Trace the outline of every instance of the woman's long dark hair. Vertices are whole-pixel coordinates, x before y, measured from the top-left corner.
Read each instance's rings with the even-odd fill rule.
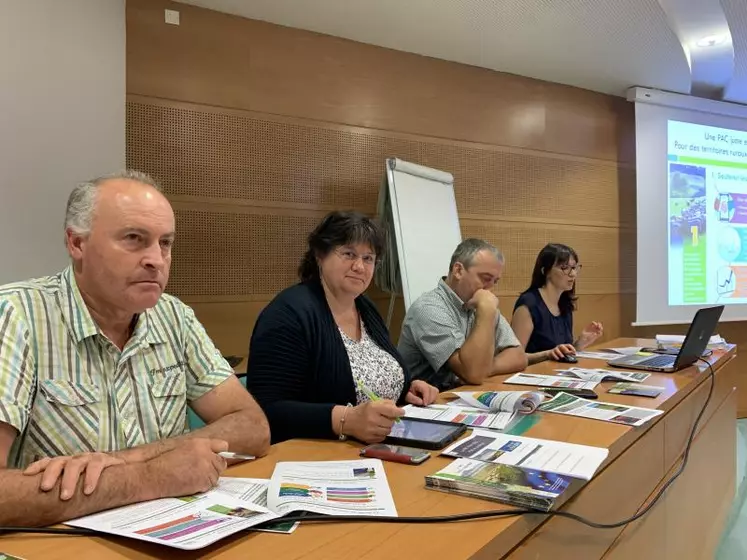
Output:
[[[579,260],[576,252],[570,247],[564,244],[550,243],[545,246],[538,254],[532,274],[531,284],[529,289],[538,289],[545,286],[547,282],[547,276],[552,268],[557,265],[566,265],[572,258],[578,264]],[[558,304],[561,314],[572,313],[576,308],[576,303],[577,297],[574,292],[576,287],[575,282],[573,288],[562,293]]]
[[[376,221],[359,212],[353,211],[335,211],[328,214],[322,221],[308,236],[308,248],[302,259],[298,269],[298,274],[301,281],[318,280],[320,276],[318,260],[324,258],[337,247],[345,245],[358,244],[369,244],[376,255],[377,261],[383,256],[385,245],[383,230]]]

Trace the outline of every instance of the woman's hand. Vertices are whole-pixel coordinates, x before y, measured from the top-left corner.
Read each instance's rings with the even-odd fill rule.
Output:
[[[395,420],[400,417],[404,416],[405,411],[390,400],[379,400],[377,401],[369,401],[351,408],[347,413],[344,424],[344,434],[366,443],[377,443],[383,441],[390,432]]]
[[[407,403],[417,406],[426,406],[433,403],[437,399],[439,392],[437,388],[421,380],[413,380],[405,399]]]
[[[569,344],[561,344],[551,349],[546,351],[547,359],[552,360],[560,360],[566,355],[575,355],[576,351],[573,345]]]
[[[578,350],[580,350],[594,343],[603,333],[603,324],[595,321],[586,326],[579,336],[577,343]]]

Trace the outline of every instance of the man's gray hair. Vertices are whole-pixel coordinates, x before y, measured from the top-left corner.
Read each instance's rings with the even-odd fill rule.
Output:
[[[152,187],[162,193],[161,188],[155,180],[147,174],[136,170],[129,169],[106,175],[78,184],[73,190],[68,198],[64,226],[65,231],[70,230],[79,235],[86,235],[90,233],[96,201],[96,197],[99,187],[107,181],[121,179],[135,181]]]
[[[449,273],[451,273],[454,267],[457,262],[461,263],[465,268],[469,268],[474,262],[476,255],[481,251],[487,250],[493,254],[499,262],[504,263],[504,257],[502,252],[493,245],[484,240],[473,238],[469,238],[462,241],[457,247],[452,255],[449,267]]]

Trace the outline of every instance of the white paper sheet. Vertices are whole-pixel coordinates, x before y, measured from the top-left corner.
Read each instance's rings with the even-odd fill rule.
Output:
[[[622,355],[633,355],[639,353],[643,347],[616,347],[612,348],[603,348],[598,350],[599,352],[606,353],[612,353]]]
[[[267,507],[267,491],[271,480],[267,479],[221,477],[216,488],[219,491],[238,499],[248,501],[262,507]],[[300,522],[283,522],[280,520],[270,528],[254,528],[251,530],[263,532],[289,534],[294,532],[300,524]]]
[[[593,390],[598,384],[598,382],[590,381],[574,380],[558,376],[523,373],[518,373],[505,380],[506,384],[532,385],[542,387],[550,387],[574,389],[588,389]]]
[[[213,490],[206,493],[188,497],[162,499],[131,505],[65,522],[69,525],[156,543],[186,550],[192,550],[202,548],[230,535],[258,524],[275,519],[278,515],[250,501],[238,499],[217,490]]]
[[[267,496],[268,507],[273,511],[283,515],[293,511],[303,510],[323,514],[348,515],[396,516],[397,513],[382,462],[376,458],[347,461],[289,462],[278,462],[271,478]]]
[[[599,401],[586,400],[560,391],[553,399],[540,405],[539,410],[549,412],[576,416],[600,420],[632,426],[639,426],[664,412],[660,410],[643,408]]]
[[[621,357],[621,354],[615,352],[593,351],[580,351],[576,353],[576,358],[582,358],[598,360],[608,361],[616,359]]]
[[[650,377],[650,373],[631,371],[624,371],[601,369],[593,369],[573,367],[561,370],[556,370],[560,375],[578,378],[587,381],[593,381],[598,382],[615,380],[639,383],[644,381]]]
[[[454,457],[465,457],[483,461],[517,466],[525,468],[562,474],[589,481],[608,455],[608,449],[504,434],[483,430],[474,430],[469,437],[456,442],[443,451],[443,455]]]

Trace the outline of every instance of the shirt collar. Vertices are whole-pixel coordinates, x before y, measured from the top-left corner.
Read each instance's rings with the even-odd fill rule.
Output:
[[[144,341],[149,344],[156,344],[165,343],[166,339],[163,333],[162,325],[160,325],[159,317],[154,309],[148,309],[138,315],[137,321],[133,333],[133,337]]]
[[[101,333],[100,329],[93,319],[77,285],[72,266],[68,266],[61,274],[61,304],[62,312],[69,326],[75,340],[77,344],[90,337]],[[156,324],[158,323],[155,312],[150,309],[138,315],[132,338],[138,340],[143,340],[150,344],[156,344],[166,342],[161,328]]]
[[[462,301],[453,289],[450,288],[446,282],[446,277],[442,277],[439,281],[437,289],[443,294],[452,305],[457,308],[461,310],[467,310],[465,306],[465,302]]]
[[[100,332],[98,327],[91,315],[83,299],[76,282],[72,266],[68,266],[61,274],[61,304],[62,312],[75,339],[76,344]]]

